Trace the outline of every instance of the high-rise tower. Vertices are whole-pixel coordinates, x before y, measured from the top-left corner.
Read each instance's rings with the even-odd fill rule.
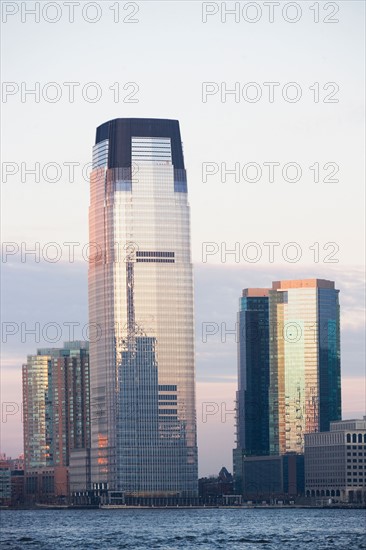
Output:
[[[88,448],[90,444],[89,378],[89,363],[88,342],[78,341],[64,343],[63,348],[41,348],[37,350],[37,355],[27,355],[27,363],[23,364],[22,376],[23,380],[24,438],[25,470],[55,466],[69,467],[70,453],[75,450]]]
[[[90,234],[89,295],[89,319],[93,329],[90,345],[91,413],[91,481],[103,488],[135,496],[195,496],[197,492],[197,463],[195,397],[192,265],[190,253],[190,219],[185,168],[178,121],[155,119],[116,119],[98,126],[93,154],[93,170],[91,175]]]
[[[289,452],[304,453],[304,434],[329,430],[330,421],[341,420],[340,336],[339,290],[335,289],[335,282],[321,279],[305,279],[273,282],[269,295],[270,363],[269,412],[270,454],[283,454]]]
[[[268,418],[269,412],[268,408],[269,388],[269,339],[268,320],[269,302],[267,289],[251,289],[244,289],[240,301],[240,310],[238,316],[239,337],[238,342],[238,375],[237,410],[238,415],[237,422],[237,444],[239,448],[245,450],[246,455],[269,455],[269,422]]]
[[[294,453],[300,454],[304,452],[304,434],[329,430],[330,422],[340,420],[341,416],[340,342],[339,315],[339,292],[332,281],[317,279],[275,281],[270,289],[245,289],[240,302],[239,321],[237,419],[237,445],[234,451],[234,475],[237,491],[242,486],[243,474],[243,461],[245,457]]]

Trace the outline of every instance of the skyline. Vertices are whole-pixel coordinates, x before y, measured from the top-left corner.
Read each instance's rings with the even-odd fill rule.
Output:
[[[222,265],[216,274],[211,270],[211,289],[206,283],[207,273],[197,280],[198,269],[195,278],[197,390],[197,410],[199,465],[200,476],[214,473],[224,465],[230,465],[235,432],[233,411],[237,380],[236,338],[228,333],[225,340],[220,326],[223,321],[227,331],[235,329],[237,309],[237,296],[241,280],[240,271],[229,277],[230,285],[228,286],[228,270]],[[341,314],[341,338],[342,418],[362,418],[365,396],[362,356],[361,352],[354,351],[354,344],[362,341],[363,331],[349,330],[355,317],[362,314],[362,307],[358,311],[354,304],[355,291],[348,297],[346,293],[352,278],[341,283],[339,274],[333,273],[340,292]],[[22,427],[20,423],[20,412],[8,417],[8,422],[2,424],[3,437],[12,444],[3,449],[11,455],[17,455],[22,449]],[[78,285],[70,295],[70,303],[74,304],[73,310],[83,307],[85,317],[79,321],[79,327],[75,327],[75,337],[81,334],[81,329],[87,322],[87,311],[86,288],[82,299],[81,289],[86,283],[86,266],[84,262],[74,266],[79,272],[77,277]],[[67,304],[60,305],[55,316],[50,317],[45,309],[39,319],[43,327],[48,322],[58,322],[67,339],[68,331],[62,323],[71,321]],[[23,363],[27,353],[35,352],[37,347],[46,347],[44,343],[37,344],[32,340],[20,344],[20,333],[9,338],[8,345],[14,346],[14,338],[19,341],[13,350],[24,350],[14,360],[16,365]],[[12,375],[12,383],[7,385],[7,396],[19,395],[19,399],[10,399],[16,403],[21,403],[21,368],[17,378]],[[204,323],[216,323],[219,329],[216,335],[207,336],[207,341],[203,343],[202,332]],[[226,289],[223,300],[217,301],[216,278],[220,279],[226,274]],[[253,274],[251,279],[247,278],[248,286],[255,286],[256,282],[264,287],[269,281],[266,273],[260,275]],[[70,270],[70,265],[66,265],[66,269],[56,277],[57,286],[65,282],[66,273]],[[272,279],[278,279],[280,272],[276,270]],[[61,341],[46,346],[63,346]],[[361,272],[359,291],[363,292]],[[48,276],[53,276],[55,266],[53,265]],[[216,308],[212,310],[212,300],[216,300]],[[7,372],[14,374],[14,367],[10,367]],[[28,325],[34,324],[33,319],[27,319]],[[354,366],[353,372],[348,368],[351,362]],[[217,440],[225,443],[218,448]],[[53,297],[51,290],[46,302]],[[34,304],[38,299],[37,292],[34,297]],[[44,289],[41,281],[39,291]],[[72,321],[79,319],[75,314]],[[356,361],[351,358],[356,354]],[[324,270],[320,275],[325,276]],[[198,317],[197,310],[201,312]],[[345,338],[347,343],[345,350]]]
[[[87,324],[87,263],[81,258],[82,246],[88,242],[87,212],[89,200],[88,170],[81,170],[90,162],[95,126],[117,117],[166,117],[180,120],[185,160],[188,170],[195,291],[198,440],[200,475],[215,473],[224,465],[230,469],[234,435],[233,414],[222,423],[218,412],[202,421],[203,402],[225,402],[231,411],[236,391],[236,341],[231,334],[222,342],[223,322],[228,331],[235,328],[238,296],[245,287],[264,286],[271,280],[319,277],[334,280],[340,290],[343,417],[362,418],[365,399],[364,270],[364,174],[363,101],[364,80],[363,23],[365,7],[363,1],[340,2],[337,24],[314,23],[314,13],[304,7],[301,19],[295,24],[288,23],[279,15],[272,24],[264,17],[255,24],[229,19],[222,24],[219,13],[203,22],[201,2],[139,2],[138,24],[114,24],[109,1],[100,23],[88,24],[76,10],[75,22],[69,25],[65,11],[59,23],[21,21],[21,13],[9,17],[2,32],[2,77],[5,82],[15,82],[20,90],[2,101],[3,158],[2,213],[2,241],[19,245],[19,252],[2,262],[2,320],[17,323],[19,331],[2,344],[2,401],[21,403],[21,366],[27,356],[45,344],[59,346],[71,338],[63,323],[76,322],[75,338],[83,339],[81,328]],[[64,252],[59,262],[35,261],[30,255],[22,264],[20,251],[22,241],[31,249],[37,243],[56,242]],[[16,456],[21,451],[22,431],[19,413],[2,422],[3,451]],[[21,342],[21,322],[30,327],[56,321],[63,330],[56,343],[35,342],[31,335]],[[21,82],[31,89],[37,81],[42,91],[48,82],[57,82],[63,94],[58,102],[45,101],[41,90],[38,104],[30,94],[22,101]],[[302,177],[296,184],[283,180],[282,167],[292,161],[301,165]],[[296,104],[283,100],[282,91],[287,82],[297,82],[303,93]],[[303,255],[297,263],[286,262],[282,255],[284,244],[298,242]],[[103,93],[96,103],[85,101],[81,92],[85,84],[96,81]],[[247,82],[257,82],[263,97],[254,104],[243,98],[243,88]],[[243,247],[252,241],[259,244],[263,255],[256,264],[243,257]],[[261,166],[262,176],[258,182],[244,180],[243,167],[252,162]],[[322,89],[329,81],[338,84],[337,103],[322,102],[332,88]],[[327,242],[340,246],[333,256],[339,263],[323,263],[332,248],[323,250]],[[76,242],[75,263],[68,262],[65,242]],[[46,164],[55,162],[61,171],[59,181],[53,181],[55,166],[43,177]],[[218,330],[203,343],[202,332],[209,322]],[[266,82],[280,82],[270,104]],[[233,94],[221,97],[222,88],[233,89],[239,83],[239,102]],[[340,170],[329,183],[322,180],[334,170],[325,163],[336,163]],[[273,183],[269,182],[267,163],[278,162]],[[67,82],[77,82],[74,102],[69,101]],[[40,182],[25,172],[39,162]],[[239,257],[223,254],[223,242],[230,251],[239,243]],[[271,264],[267,242],[279,242]],[[77,163],[72,183],[69,170],[70,163]],[[237,173],[224,179],[224,167]],[[203,243],[210,243],[209,254],[204,258]],[[315,102],[316,86],[319,81],[320,102]],[[319,263],[315,262],[317,251],[313,243],[319,243]],[[320,182],[314,181],[318,163]],[[246,173],[253,177],[255,166]],[[256,255],[255,247],[245,252]],[[127,95],[136,102],[124,101]]]

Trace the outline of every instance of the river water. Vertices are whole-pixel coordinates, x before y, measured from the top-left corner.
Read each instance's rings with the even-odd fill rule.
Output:
[[[1,510],[1,549],[45,549],[50,550],[73,549],[112,549],[150,550],[159,549],[170,550],[191,548],[236,550],[241,549],[297,549],[318,550],[331,548],[340,549],[366,549],[365,529],[366,525],[366,510],[334,509],[283,509],[170,509],[74,510]]]

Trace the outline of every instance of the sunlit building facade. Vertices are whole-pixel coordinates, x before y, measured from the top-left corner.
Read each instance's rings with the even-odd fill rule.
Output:
[[[34,468],[54,467],[68,467],[71,450],[90,447],[89,367],[89,342],[74,341],[64,343],[64,348],[41,348],[37,350],[37,354],[27,356],[27,363],[23,365],[23,388],[24,466],[27,471]]]
[[[52,359],[52,382],[51,395],[53,416],[52,420],[53,428],[53,462],[55,466],[70,466],[70,453],[76,449],[86,449],[90,447],[90,412],[89,379],[89,343],[77,341],[65,343],[64,348],[57,351]]]
[[[335,289],[334,282],[320,279],[306,279],[274,282],[269,293],[270,366],[269,409],[269,434],[271,454],[282,454],[290,452],[304,453],[304,434],[329,430],[330,421],[341,420],[340,336],[339,291]]]
[[[24,466],[25,470],[33,468],[42,468],[53,464],[52,443],[52,408],[50,396],[51,358],[49,355],[40,355],[28,355],[26,364],[23,364],[22,371],[23,397],[23,421],[24,443]]]
[[[90,340],[91,374],[91,477],[95,486],[133,496],[195,496],[197,492],[197,462],[195,396],[192,268],[190,252],[190,219],[185,168],[178,121],[154,119],[116,119],[98,126],[93,154],[93,170],[91,176],[91,200],[89,217],[90,241],[94,251],[89,262],[89,321],[94,330]]]
[[[243,490],[243,460],[250,456],[281,455],[289,453],[303,454],[305,434],[329,430],[330,422],[340,420],[341,412],[339,293],[332,281],[316,279],[273,282],[271,289],[245,289],[241,298],[238,321],[238,373],[237,412],[237,445],[233,452],[235,486],[238,491]]]

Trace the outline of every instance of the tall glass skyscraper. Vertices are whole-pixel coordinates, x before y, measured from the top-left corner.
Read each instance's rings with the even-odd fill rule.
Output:
[[[238,377],[237,410],[238,415],[237,428],[237,444],[240,449],[244,449],[247,456],[267,455],[269,451],[269,351],[269,291],[265,289],[244,289],[240,301],[240,309],[238,315],[238,327],[239,331],[238,348]]]
[[[341,420],[340,336],[339,290],[336,291],[334,282],[320,279],[307,279],[274,282],[269,293],[270,360],[269,416],[270,430],[270,454],[283,454],[289,452],[304,453],[304,434],[329,430],[330,421]]]
[[[89,295],[89,319],[93,329],[90,345],[91,411],[91,480],[101,488],[139,497],[188,497],[197,495],[197,453],[196,436],[192,268],[190,252],[190,216],[187,195],[187,183],[178,121],[155,119],[116,119],[98,126],[93,154],[93,170],[91,176],[90,232]]]
[[[304,453],[304,434],[329,430],[330,422],[341,419],[340,337],[339,322],[339,292],[332,281],[317,279],[275,281],[270,289],[244,289],[240,303],[239,324],[237,415],[237,447],[234,451],[234,472],[236,483],[240,487],[242,456],[279,455],[290,453]]]
[[[269,311],[269,289],[257,288],[249,288],[243,290],[239,303],[238,323],[238,346],[237,350],[238,364],[238,390],[236,394],[236,447],[233,452],[234,480],[236,492],[242,492],[242,471],[243,457],[269,455]]]

